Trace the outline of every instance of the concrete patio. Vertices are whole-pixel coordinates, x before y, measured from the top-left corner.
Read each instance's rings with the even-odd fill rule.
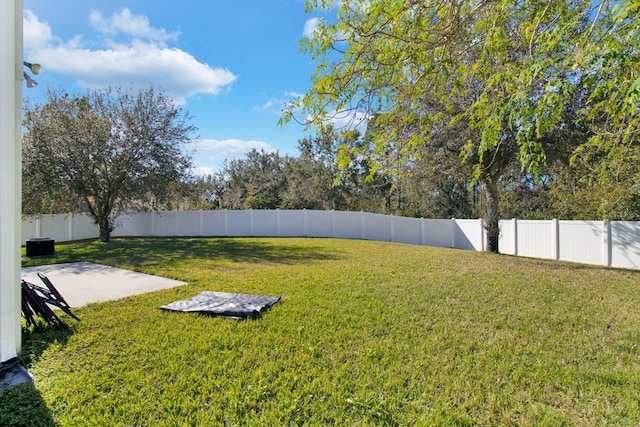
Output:
[[[37,275],[38,271],[47,276],[72,308],[92,303],[114,300],[130,296],[183,285],[185,282],[165,278],[88,262],[57,264],[22,268],[21,275],[23,280],[42,286],[42,282]]]

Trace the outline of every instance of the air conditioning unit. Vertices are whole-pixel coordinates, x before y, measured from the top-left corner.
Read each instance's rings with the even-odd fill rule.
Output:
[[[34,238],[26,240],[26,257],[38,257],[53,256],[55,251],[55,241],[50,238]]]

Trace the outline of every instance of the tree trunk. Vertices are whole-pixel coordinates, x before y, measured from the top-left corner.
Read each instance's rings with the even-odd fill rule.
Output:
[[[108,242],[110,239],[110,234],[112,230],[111,224],[109,222],[108,215],[107,217],[101,218],[99,222],[99,237],[100,241],[104,242]]]
[[[102,242],[108,242],[110,239],[110,234],[113,230],[113,225],[110,220],[110,214],[112,209],[109,198],[106,200],[98,200],[96,203],[96,207],[95,212],[97,213],[96,218],[96,222],[99,227],[99,237]]]
[[[485,227],[487,233],[486,236],[486,250],[498,253],[499,223],[498,196],[498,190],[496,182],[484,182],[486,201],[486,207],[484,215]]]

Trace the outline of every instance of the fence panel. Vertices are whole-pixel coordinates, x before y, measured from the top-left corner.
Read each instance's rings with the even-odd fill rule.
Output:
[[[226,225],[226,236],[251,236],[251,231],[250,227],[251,225],[251,211],[247,210],[227,210]]]
[[[305,210],[278,210],[278,236],[288,237],[301,236],[305,236]]]
[[[562,260],[589,264],[606,265],[603,258],[605,240],[605,229],[602,221],[567,221],[563,220],[558,222],[558,244],[559,252],[558,259]]]
[[[517,228],[518,222],[515,218],[511,220],[503,220],[499,221],[499,227],[500,231],[499,238],[499,252],[503,254],[514,255],[518,254]]]
[[[453,236],[457,227],[456,224],[456,220],[448,219],[422,219],[423,224],[422,227],[422,245],[450,248],[453,247]]]
[[[28,218],[23,218],[22,222],[21,235],[21,242],[25,243],[27,239],[36,238],[42,237],[39,231],[39,218],[35,217],[26,217]]]
[[[392,216],[372,213],[360,212],[361,217],[360,224],[362,228],[362,238],[367,240],[388,241],[392,241],[391,232],[391,217]]]
[[[629,222],[614,221],[610,222],[611,236],[609,240],[610,261],[612,266],[617,267],[636,269],[640,269],[640,222]]]
[[[84,214],[74,214],[69,218],[72,222],[71,233],[70,240],[78,240],[91,239],[99,237],[99,230],[98,226],[94,223],[92,218],[88,215]]]
[[[391,223],[393,235],[393,241],[401,243],[420,245],[421,243],[421,228],[422,226],[421,219],[415,218],[392,216]]]
[[[202,236],[227,236],[226,227],[226,218],[228,214],[228,210],[217,210],[215,211],[202,211]]]
[[[152,212],[153,226],[153,236],[163,237],[164,236],[176,236],[176,216],[177,216],[175,211],[162,211],[160,212]]]
[[[267,236],[278,236],[278,210],[251,210],[250,221],[250,232],[252,236],[266,237]]]
[[[202,236],[202,211],[183,211],[181,212],[176,212],[175,221],[174,235],[179,236]]]
[[[310,237],[333,237],[333,229],[332,220],[334,211],[323,211],[307,210],[305,213],[306,235]]]
[[[123,214],[117,219],[115,228],[112,234],[115,237],[151,236],[153,233],[152,229],[154,212],[137,212],[135,213]]]
[[[517,220],[517,255],[529,257],[551,259],[555,259],[557,255],[556,246],[556,221],[548,220]]]
[[[342,238],[350,238],[355,239],[362,238],[361,226],[360,225],[361,216],[359,212],[331,211],[333,219],[333,237]]]
[[[456,226],[454,232],[454,243],[453,247],[460,249],[474,250],[481,251],[484,249],[484,231],[481,220],[475,219],[476,220],[468,219],[456,219],[455,222]]]
[[[66,214],[62,215],[44,215],[40,217],[40,231],[41,237],[47,237],[60,242],[69,240],[69,224],[70,214]]]

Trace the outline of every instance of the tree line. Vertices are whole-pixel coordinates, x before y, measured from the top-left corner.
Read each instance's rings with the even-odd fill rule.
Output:
[[[219,171],[211,175],[194,177],[186,183],[182,209],[306,209],[363,211],[414,217],[435,218],[472,218],[483,217],[487,203],[483,187],[471,178],[471,166],[460,163],[456,153],[439,157],[422,157],[410,165],[404,163],[402,176],[393,171],[372,170],[364,156],[359,162],[349,161],[349,168],[341,167],[336,160],[345,146],[372,149],[372,143],[356,131],[337,132],[330,127],[320,134],[306,137],[298,141],[298,156],[281,155],[278,151],[251,150],[242,158],[225,162]],[[570,152],[565,152],[544,168],[539,179],[513,165],[502,175],[497,187],[500,218],[594,220],[592,219],[640,220],[640,194],[634,188],[633,174],[619,175],[617,180],[608,185],[592,180],[590,169],[597,168],[597,163],[588,167],[570,164]]]

